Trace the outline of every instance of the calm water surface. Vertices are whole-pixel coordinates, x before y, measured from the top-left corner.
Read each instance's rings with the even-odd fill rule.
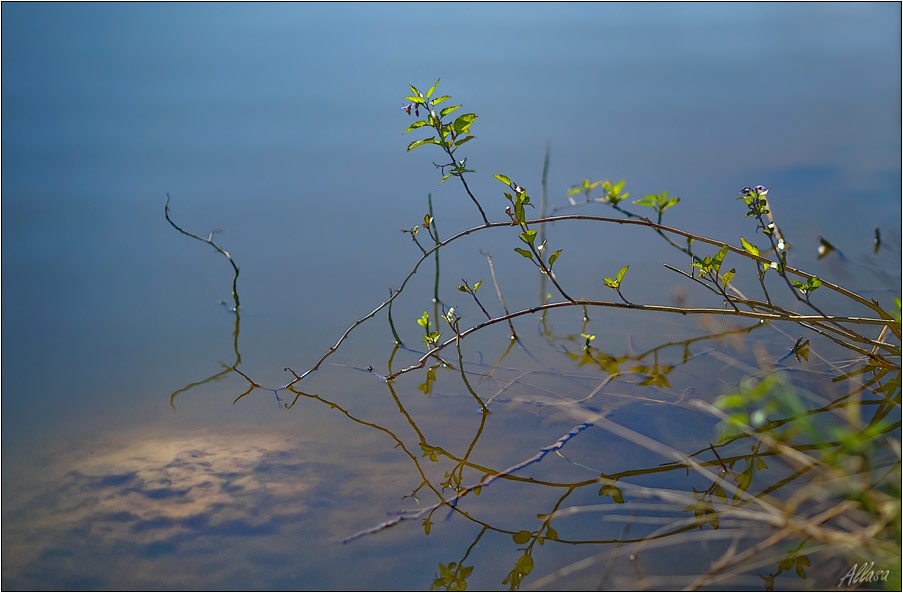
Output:
[[[727,544],[699,539],[644,549],[636,562],[610,540],[641,538],[659,526],[587,510],[601,502],[597,477],[658,466],[670,460],[588,423],[603,417],[690,454],[716,439],[715,420],[685,403],[731,391],[766,358],[776,362],[793,345],[800,328],[746,325],[714,319],[598,311],[585,326],[574,310],[518,320],[521,344],[507,352],[509,331],[500,324],[469,341],[465,352],[472,383],[494,410],[484,419],[454,370],[413,373],[388,386],[376,376],[419,359],[419,314],[432,308],[433,268],[425,264],[392,310],[407,349],[395,352],[384,311],[366,324],[295,393],[272,391],[312,365],[352,322],[368,312],[398,286],[420,252],[400,230],[422,222],[430,192],[443,238],[481,220],[453,180],[440,186],[428,146],[406,155],[408,117],[398,109],[410,83],[438,88],[480,115],[466,151],[472,185],[494,220],[502,220],[504,203],[492,173],[505,172],[538,198],[545,147],[550,145],[549,207],[565,205],[567,188],[583,178],[625,180],[633,198],[666,191],[683,199],[666,222],[731,241],[754,232],[734,196],[742,185],[766,184],[782,227],[794,239],[793,263],[886,302],[900,291],[900,6],[896,4],[546,4],[406,5],[37,4],[2,5],[2,299],[3,589],[427,589],[454,561],[472,589],[499,589],[529,546],[534,567],[521,583],[526,588],[669,587],[703,573]],[[559,223],[548,230],[550,243],[565,251],[555,270],[575,295],[602,299],[601,278],[630,263],[631,299],[673,305],[680,285],[690,299],[709,297],[660,265],[687,263],[653,235],[628,229]],[[499,281],[511,310],[534,305],[541,289],[533,270],[511,250],[515,236],[478,232],[442,255],[440,293],[472,326],[482,315],[455,286],[483,279],[484,304],[500,314],[481,249],[493,252]],[[204,237],[212,230],[240,265],[240,320],[229,309],[231,267],[211,249],[175,232],[162,217],[167,192],[175,221]],[[565,447],[512,474],[531,481],[502,479],[430,514],[439,496],[527,460],[563,437]],[[582,332],[597,335],[593,345],[635,370],[613,381],[599,365],[581,364]],[[683,471],[638,473],[635,484],[688,490],[708,485]],[[523,541],[518,532],[541,530],[538,515],[573,508],[554,522],[559,541]],[[841,248],[844,257],[815,258],[819,234]],[[844,566],[814,566],[815,584],[829,583]],[[801,388],[829,400],[832,388],[803,377]],[[401,516],[409,520],[349,542],[343,540]],[[240,360],[240,370],[263,386],[236,400],[250,385],[229,367]],[[777,580],[782,588],[809,586],[787,573]],[[871,253],[875,226],[884,239],[880,252]],[[753,573],[738,587],[762,587]],[[824,356],[844,356],[826,342]]]

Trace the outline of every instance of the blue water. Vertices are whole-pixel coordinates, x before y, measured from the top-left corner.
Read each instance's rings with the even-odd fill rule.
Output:
[[[308,368],[349,324],[384,299],[418,253],[400,229],[420,223],[431,192],[442,235],[479,223],[478,214],[453,181],[440,185],[428,146],[406,155],[408,117],[399,108],[411,82],[425,89],[441,76],[440,91],[479,115],[466,151],[472,186],[495,221],[505,216],[495,172],[504,172],[538,196],[544,153],[550,145],[549,200],[562,205],[567,188],[583,178],[625,180],[633,198],[666,190],[683,198],[668,222],[732,240],[751,229],[734,197],[742,185],[768,184],[781,225],[798,239],[800,262],[832,269],[814,260],[817,234],[890,274],[888,281],[869,275],[865,289],[899,291],[900,208],[900,5],[892,3],[720,4],[4,4],[2,8],[2,219],[4,588],[423,588],[429,586],[438,558],[413,571],[395,550],[414,551],[402,531],[352,548],[334,542],[374,522],[408,493],[385,487],[399,472],[389,444],[314,406],[297,415],[281,410],[273,393],[259,392],[231,406],[247,385],[233,377],[192,390],[172,410],[168,394],[233,362],[233,317],[217,301],[229,299],[230,267],[212,250],[176,233],[162,218],[167,192],[178,223],[204,236],[212,229],[240,264],[242,369],[272,386],[287,380],[282,367]],[[582,238],[563,228],[561,269],[582,292],[592,284],[582,271],[609,276],[626,261],[655,262],[660,249],[619,231]],[[346,347],[348,365],[384,361],[391,337],[380,316]],[[362,416],[396,418],[367,397],[370,378],[319,378],[315,388],[354,400]],[[447,266],[450,291],[458,273],[486,274],[480,247],[510,253],[510,242],[474,239]],[[408,332],[428,302],[426,289],[401,309]],[[499,274],[510,287],[527,274],[513,258]],[[884,251],[871,256],[873,227],[883,232]],[[220,497],[240,475],[246,496]],[[511,299],[526,305],[537,292],[531,283],[527,296],[513,289]],[[172,474],[182,462],[202,475]],[[468,538],[449,532],[450,550]],[[192,465],[192,450],[213,465]],[[236,541],[267,541],[260,551]],[[654,292],[659,280],[635,285]],[[20,515],[11,525],[6,508]]]

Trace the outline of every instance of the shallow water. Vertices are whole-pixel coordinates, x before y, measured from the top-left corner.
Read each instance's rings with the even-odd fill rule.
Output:
[[[3,589],[426,589],[450,563],[474,567],[466,581],[470,589],[498,589],[527,546],[534,564],[523,588],[670,588],[702,574],[727,545],[699,531],[632,551],[611,541],[643,539],[663,521],[638,511],[639,488],[704,489],[711,483],[682,469],[653,470],[671,460],[608,431],[609,421],[690,455],[717,439],[716,420],[688,403],[731,392],[766,361],[781,361],[803,329],[716,318],[594,309],[586,326],[573,309],[518,319],[519,343],[506,354],[509,332],[503,323],[464,341],[469,380],[494,411],[484,419],[455,369],[410,373],[388,386],[376,374],[415,363],[423,351],[415,321],[431,303],[434,269],[428,261],[392,308],[407,349],[396,351],[384,311],[365,324],[295,393],[249,388],[232,364],[264,387],[280,387],[313,365],[352,322],[370,311],[398,286],[420,252],[399,229],[421,224],[430,193],[442,238],[481,221],[453,178],[441,186],[427,146],[405,155],[411,118],[398,109],[411,82],[425,88],[441,75],[440,90],[479,115],[467,152],[471,183],[494,221],[505,216],[495,172],[505,172],[538,198],[546,145],[550,145],[549,208],[566,205],[566,189],[583,178],[625,180],[632,199],[666,190],[682,199],[665,222],[735,243],[755,232],[735,196],[741,186],[765,183],[782,229],[793,238],[792,263],[887,303],[900,292],[900,7],[892,4],[586,5],[92,5],[4,4],[2,25],[3,93]],[[630,263],[628,299],[668,305],[681,296],[717,307],[719,303],[660,264],[687,265],[684,257],[641,230],[563,221],[548,228],[550,246],[564,250],[555,272],[575,295],[608,299],[600,280]],[[485,281],[479,294],[494,315],[501,313],[481,250],[491,251],[509,309],[533,306],[542,291],[534,270],[511,250],[515,235],[482,231],[442,251],[439,294],[472,325],[483,315],[456,287],[462,278]],[[229,309],[231,267],[212,249],[177,233],[162,217],[167,192],[176,222],[225,246],[239,264],[240,320]],[[787,371],[811,403],[843,396],[814,355],[810,367]],[[562,448],[430,514],[456,479],[465,487],[524,462],[564,438]],[[616,378],[581,357],[582,333],[597,335],[592,345],[630,371]],[[624,474],[626,506],[599,494],[599,476]],[[520,541],[522,530],[536,534],[557,504],[556,539]],[[833,581],[847,569],[832,560],[810,569],[817,586]],[[813,348],[835,363],[851,356],[814,337]],[[819,234],[843,252],[816,259]],[[407,520],[343,544],[343,540],[401,516]],[[762,579],[746,572],[733,585],[758,589]],[[776,462],[759,478],[765,486],[787,468]],[[808,587],[799,577],[783,574],[778,588]],[[561,213],[613,214],[598,204]],[[436,33],[439,17],[462,28]],[[875,226],[882,230],[882,249],[871,250]]]

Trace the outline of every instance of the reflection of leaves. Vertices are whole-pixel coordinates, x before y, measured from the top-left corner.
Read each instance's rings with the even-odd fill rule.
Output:
[[[451,472],[446,472],[445,475],[446,480],[440,484],[442,490],[449,489],[453,489],[459,492],[461,489],[461,485],[463,474],[464,462],[460,462]]]
[[[512,538],[514,542],[521,545],[525,544],[529,541],[532,536],[531,532],[526,530],[522,530],[512,535]]]
[[[436,369],[439,368],[439,364],[431,367],[427,370],[425,382],[418,386],[418,389],[426,395],[430,395],[433,385],[436,379]]]
[[[599,366],[600,370],[604,371],[613,376],[620,374],[619,363],[626,359],[619,359],[598,350],[590,346],[585,345],[580,354],[565,351],[565,355],[572,360],[576,361],[580,367],[590,364]]]
[[[697,501],[683,509],[686,512],[693,510],[697,525],[701,530],[706,524],[710,524],[715,529],[719,528],[718,512],[714,508],[711,498],[711,493],[705,492],[699,492],[693,487],[693,494]]]
[[[531,555],[526,551],[517,561],[514,568],[502,582],[502,584],[508,584],[511,591],[519,589],[522,579],[532,571],[534,564]]]
[[[639,382],[639,386],[652,386],[660,388],[670,388],[671,386],[666,376],[674,369],[674,365],[659,365],[657,361],[653,366],[640,365],[630,368],[632,372],[646,376],[643,380]]]
[[[438,450],[425,444],[421,443],[420,446],[424,453],[423,456],[425,457],[429,457],[430,461],[437,462],[438,460]]]
[[[473,567],[452,562],[446,565],[441,563],[439,565],[439,572],[431,586],[431,590],[436,590],[443,589],[447,591],[462,591],[466,590],[467,586],[466,580],[473,571]]]
[[[558,539],[559,535],[558,535],[557,531],[550,526],[546,525],[546,530],[544,536],[538,536],[537,541],[541,544],[539,545],[544,545],[545,539],[554,539],[552,540]]]
[[[712,493],[718,498],[721,503],[727,503],[727,497],[726,493],[720,485],[715,484],[712,489]]]
[[[805,572],[802,566],[811,566],[811,562],[807,556],[802,555],[797,558],[795,568],[796,572],[801,578],[805,579],[806,577]]]
[[[624,502],[623,495],[620,489],[615,486],[611,485],[605,485],[600,489],[599,494],[601,496],[610,496],[615,502],[620,504]]]
[[[773,582],[775,578],[783,572],[793,570],[799,578],[806,579],[805,567],[811,566],[811,562],[808,556],[800,553],[806,542],[804,540],[796,547],[788,551],[786,555],[778,564],[778,571],[774,574],[767,577],[761,577],[768,583],[769,579]]]

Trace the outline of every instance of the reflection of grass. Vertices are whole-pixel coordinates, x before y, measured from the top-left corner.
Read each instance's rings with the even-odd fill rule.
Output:
[[[346,537],[348,543],[417,519],[427,535],[437,535],[434,513],[444,508],[480,529],[462,558],[440,566],[432,587],[461,591],[476,572],[475,544],[488,534],[505,535],[514,543],[513,567],[490,567],[510,589],[518,589],[539,568],[542,546],[568,544],[593,550],[578,563],[547,567],[533,586],[550,586],[567,577],[601,568],[600,589],[629,574],[631,588],[683,586],[692,589],[755,578],[756,585],[774,588],[788,578],[812,580],[817,588],[836,585],[850,563],[869,562],[892,571],[891,588],[900,583],[900,314],[835,283],[789,264],[790,242],[776,223],[764,185],[739,191],[756,241],[715,239],[663,224],[663,216],[681,200],[664,192],[633,201],[652,215],[629,209],[624,182],[584,181],[569,192],[569,207],[594,204],[612,208],[616,216],[547,215],[544,197],[538,219],[526,215],[533,206],[528,190],[499,173],[507,220],[491,221],[465,178],[474,172],[456,152],[469,140],[476,113],[453,114],[460,106],[437,106],[451,97],[432,96],[437,84],[424,93],[414,87],[403,110],[419,118],[406,131],[428,131],[428,137],[409,143],[408,151],[435,144],[450,162],[436,163],[445,180],[456,177],[484,223],[439,240],[431,199],[422,224],[433,244],[424,246],[417,237],[419,226],[408,229],[420,257],[388,299],[351,324],[311,367],[277,388],[265,388],[233,365],[249,386],[236,402],[259,389],[294,393],[287,410],[304,398],[330,406],[364,428],[383,432],[410,458],[422,480],[408,495],[419,506]],[[648,303],[630,290],[629,261],[611,270],[590,270],[618,299],[575,298],[554,265],[566,255],[546,232],[553,223],[575,229],[580,223],[597,232],[613,224],[651,233],[686,262],[686,268],[664,263],[680,280],[702,288],[706,300],[697,305]],[[412,437],[358,417],[328,398],[302,392],[298,385],[323,365],[358,327],[386,307],[396,344],[384,371],[361,368],[384,382]],[[460,309],[439,294],[439,253],[464,237],[490,231],[510,234],[519,263],[539,274],[540,297],[532,306],[509,311],[489,256],[488,267],[503,314],[493,315],[466,280],[457,289],[471,297]],[[611,354],[594,342],[604,329],[591,324],[588,311],[602,309],[614,316],[620,309],[726,321],[735,318],[753,320],[748,328],[725,328],[689,340],[664,342],[641,353]],[[438,382],[455,380],[457,390],[478,402],[482,417],[462,456],[429,434],[430,419],[417,421],[397,389],[409,375],[420,374],[418,391],[431,396]],[[479,461],[491,427],[486,415],[501,402],[550,408],[557,439],[513,455],[517,462],[493,466]],[[393,370],[394,358],[411,323],[396,324],[391,308],[428,258],[436,260],[431,316],[426,310],[416,321],[425,350],[412,362]],[[651,419],[640,427],[616,418],[617,401],[643,407],[644,415],[666,415],[676,407],[701,413],[719,432],[715,443],[695,442],[690,429],[655,435]],[[699,552],[708,569],[691,574],[651,574],[649,564],[637,561],[656,548],[723,541],[712,557]],[[507,525],[473,499],[501,481],[524,493],[508,511],[529,510],[518,525]],[[512,339],[498,345],[499,359],[488,370],[470,361],[464,348],[468,338],[506,322]],[[698,363],[704,353],[707,363],[721,362],[726,389],[713,382],[694,400],[676,371]],[[605,431],[632,454],[664,458],[663,465],[633,465],[604,451],[577,449],[587,433]],[[721,339],[747,335],[768,326],[777,337],[754,354],[753,362],[733,357]],[[545,359],[526,349],[526,333],[514,323],[539,316],[541,336],[551,348]],[[581,315],[579,330],[556,337],[546,316],[551,311]],[[574,525],[577,517],[622,525],[620,538],[587,537],[588,524]],[[538,368],[512,369],[501,367],[516,347],[532,359]],[[554,492],[555,503],[545,508],[530,507],[530,487]],[[856,308],[865,314],[830,313],[817,296],[827,292],[845,302],[838,311]],[[560,384],[539,395],[528,380],[542,372]],[[543,478],[549,458],[558,458],[570,478]],[[630,564],[618,566],[612,561],[614,548],[629,545]],[[779,326],[803,329],[807,337],[793,338]],[[443,468],[443,478],[434,478],[424,459]],[[461,310],[481,320],[463,329]],[[472,432],[464,421],[450,419],[459,434]],[[778,356],[766,353],[785,338],[789,341]],[[229,255],[212,242],[175,228],[216,248],[237,268]],[[690,350],[704,340],[711,349],[694,355]],[[442,358],[443,349],[454,345],[456,358]],[[595,386],[574,394],[590,377]],[[545,293],[547,281],[560,298]],[[823,395],[837,389],[845,390],[834,398]],[[562,433],[562,416],[571,428]],[[572,197],[584,193],[582,205]]]

